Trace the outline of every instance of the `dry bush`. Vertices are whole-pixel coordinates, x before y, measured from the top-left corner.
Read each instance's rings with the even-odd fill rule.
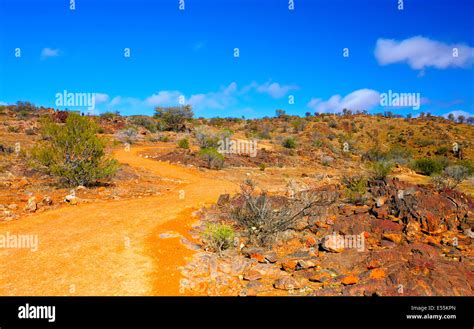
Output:
[[[266,191],[256,192],[256,185],[250,180],[246,180],[241,185],[241,190],[240,195],[241,201],[238,205],[234,205],[231,210],[231,216],[238,224],[244,228],[246,236],[248,237],[251,244],[266,247],[272,244],[280,233],[292,228],[300,218],[310,214],[313,207],[320,206],[327,206],[333,203],[337,199],[335,195],[306,190],[299,192],[292,197],[286,199],[286,202],[282,205],[277,205],[268,194]]]

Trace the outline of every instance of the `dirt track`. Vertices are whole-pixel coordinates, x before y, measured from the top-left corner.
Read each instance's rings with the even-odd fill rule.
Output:
[[[36,252],[26,249],[0,249],[0,295],[180,295],[179,288],[180,273],[179,268],[193,252],[180,243],[179,238],[160,239],[159,234],[170,231],[177,232],[190,239],[188,231],[193,221],[191,214],[205,204],[216,201],[220,194],[236,191],[236,185],[205,174],[194,168],[186,168],[143,158],[137,155],[147,148],[134,147],[128,152],[119,149],[114,155],[119,162],[149,171],[157,176],[180,181],[175,188],[161,195],[139,199],[97,202],[66,207],[30,216],[0,225],[0,235],[29,234],[38,236],[39,246]],[[184,190],[184,198],[180,198],[180,190]]]

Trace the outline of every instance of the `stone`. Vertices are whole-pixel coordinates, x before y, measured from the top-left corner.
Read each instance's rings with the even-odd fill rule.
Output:
[[[396,233],[384,233],[382,236],[383,238],[393,242],[397,244],[401,244],[401,243],[403,239],[402,234]]]
[[[230,199],[230,194],[221,194],[218,199],[217,204],[220,208],[221,207],[229,203]]]
[[[299,289],[301,288],[301,284],[293,278],[291,277],[284,277],[277,279],[274,283],[274,287],[275,289],[284,290],[288,290]]]
[[[332,277],[329,272],[323,271],[321,271],[309,277],[309,281],[314,282],[321,282],[319,283],[325,282],[328,280],[332,279]]]
[[[353,275],[347,275],[349,276],[345,276],[341,281],[342,284],[345,285],[352,285],[358,283],[359,281],[358,277]]]
[[[250,256],[251,259],[254,259],[260,263],[265,263],[266,261],[266,260],[265,256],[259,253],[251,253]]]
[[[262,275],[259,271],[253,270],[252,269],[247,271],[243,274],[243,279],[247,281],[254,281],[262,279]]]
[[[7,208],[11,210],[15,210],[18,209],[18,205],[16,204],[9,204]]]
[[[309,236],[306,238],[305,245],[308,248],[313,247],[317,245],[317,240],[313,236]]]
[[[65,202],[67,202],[72,205],[76,205],[78,202],[78,198],[74,195],[67,195],[65,198]]]
[[[41,200],[42,205],[47,206],[51,206],[53,204],[53,200],[50,198],[52,197],[46,196],[42,199],[42,202]]]
[[[369,276],[372,279],[382,279],[386,277],[386,273],[384,269],[378,268],[371,270]]]
[[[337,253],[340,253],[344,251],[344,247],[343,244],[339,243],[339,241],[344,241],[342,236],[340,235],[330,235],[325,238],[321,244],[321,248],[326,251]]]
[[[287,260],[283,262],[282,262],[281,266],[283,270],[288,271],[292,271],[296,270],[297,264],[298,266],[298,261],[293,259],[289,259],[291,260]]]
[[[273,263],[277,262],[278,258],[276,254],[277,253],[272,252],[270,253],[265,254],[265,258],[269,263]]]
[[[24,208],[25,211],[30,212],[35,212],[37,209],[36,198],[34,197],[30,197],[32,198],[29,198],[25,207]]]

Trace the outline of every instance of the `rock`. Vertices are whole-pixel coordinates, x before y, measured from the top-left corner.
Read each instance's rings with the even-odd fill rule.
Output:
[[[270,263],[275,263],[278,259],[277,255],[275,254],[277,253],[272,252],[270,253],[265,254],[265,259]]]
[[[34,197],[32,197],[28,199],[27,204],[24,208],[25,211],[30,212],[35,212],[37,209],[36,198]]]
[[[53,203],[52,199],[50,198],[52,197],[46,196],[42,199],[42,202],[41,200],[42,205],[47,206],[51,206]]]
[[[18,209],[18,205],[16,204],[9,204],[7,208],[11,210],[15,210]]]
[[[76,190],[79,190],[77,191],[82,190],[86,190],[86,187],[82,185],[80,185],[76,187]]]
[[[313,247],[317,245],[317,241],[315,237],[311,236],[309,236],[306,238],[305,245],[308,248]]]
[[[274,288],[276,289],[283,290],[287,290],[300,289],[301,287],[300,283],[293,278],[291,277],[284,277],[277,279],[274,283]]]
[[[321,283],[326,281],[332,279],[332,277],[329,272],[323,271],[315,274],[310,277],[309,276],[309,281],[314,282],[321,282]]]
[[[256,260],[260,263],[265,263],[266,261],[266,257],[259,253],[251,253],[250,256],[251,259],[255,259]]]
[[[403,239],[402,235],[397,233],[384,233],[382,237],[397,244],[401,244],[401,243]]]
[[[420,225],[417,221],[411,220],[410,220],[406,226],[405,230],[407,238],[410,241],[414,241],[418,239],[421,235],[421,229]]]
[[[382,279],[386,277],[386,271],[380,268],[376,268],[376,269],[371,270],[369,276],[372,279]]]
[[[26,177],[22,177],[18,184],[18,188],[19,187],[21,188],[26,186],[30,183],[29,182]]]
[[[344,241],[343,237],[344,236],[331,234],[325,238],[321,244],[321,248],[326,251],[337,253],[340,253],[344,251],[344,243],[340,243]]]
[[[247,271],[243,274],[243,279],[247,281],[254,281],[259,280],[262,278],[262,274],[259,271],[253,270],[252,269]]]
[[[345,277],[341,280],[341,283],[344,285],[352,285],[358,283],[359,281],[358,277],[353,275],[349,275]]]
[[[230,199],[230,194],[221,194],[218,199],[217,204],[220,208],[221,207],[229,203]]]
[[[72,205],[76,205],[78,202],[78,198],[74,195],[67,195],[65,198],[65,202],[67,202]]]
[[[380,197],[375,198],[376,206],[378,208],[382,207],[385,204],[387,197],[382,196]]]
[[[382,205],[378,208],[372,208],[372,211],[377,218],[379,219],[383,219],[388,217],[389,215],[389,209],[388,205],[384,205],[386,204]]]
[[[292,271],[296,270],[297,264],[298,266],[298,261],[293,259],[289,259],[291,260],[287,260],[283,262],[282,261],[281,267],[283,270],[288,271]]]

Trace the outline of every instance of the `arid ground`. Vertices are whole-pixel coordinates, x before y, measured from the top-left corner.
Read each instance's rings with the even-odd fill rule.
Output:
[[[22,113],[11,107],[3,109],[0,115],[0,236],[4,238],[0,254],[0,295],[241,295],[473,295],[474,279],[473,267],[474,187],[471,171],[474,158],[474,129],[472,125],[429,116],[413,119],[359,114],[310,116],[305,118],[284,116],[254,120],[236,119],[191,119],[178,129],[155,129],[159,119],[148,118],[140,120],[112,114],[88,118],[99,124],[98,136],[107,141],[106,154],[121,164],[115,175],[86,186],[71,186],[35,165],[32,154],[35,146],[45,141],[41,128],[40,116],[52,116],[58,126],[64,125],[63,114],[45,109]],[[213,138],[240,141],[257,140],[256,154],[205,154],[206,141]],[[7,237],[37,236],[37,248],[5,246]],[[465,175],[454,184],[447,183],[452,166],[465,168]],[[381,162],[392,164],[382,178],[376,168]],[[250,216],[261,219],[261,227],[251,226]],[[419,159],[433,159],[427,166]]]

